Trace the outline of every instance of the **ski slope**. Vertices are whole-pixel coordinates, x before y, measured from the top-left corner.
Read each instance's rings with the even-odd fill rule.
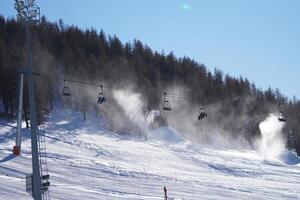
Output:
[[[300,199],[300,159],[292,153],[287,151],[281,155],[281,159],[264,160],[253,150],[241,150],[219,149],[193,144],[185,139],[174,129],[170,127],[165,127],[149,132],[147,142],[136,137],[127,135],[122,136],[103,130],[103,123],[96,121],[82,122],[80,114],[69,110],[55,110],[50,116],[49,121],[42,128],[46,135],[49,174],[51,183],[50,192],[51,199],[70,200],[92,200],[143,199],[148,200],[163,199],[163,186],[167,187],[169,199],[210,199],[214,200],[249,199],[265,200],[280,199]],[[26,200],[33,199],[25,192],[25,175],[31,172],[30,136],[27,130],[23,131],[22,146],[22,155],[18,157],[12,157],[11,151],[14,144],[15,130],[11,127],[0,125],[0,200]]]

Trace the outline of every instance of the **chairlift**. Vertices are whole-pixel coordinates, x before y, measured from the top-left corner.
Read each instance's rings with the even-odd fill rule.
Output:
[[[164,97],[163,106],[163,110],[170,111],[172,110],[170,102],[167,100],[166,99],[166,94],[168,93],[164,92]]]
[[[106,98],[103,91],[103,87],[104,86],[100,85],[100,91],[98,95],[98,104],[102,104],[102,103],[106,102]]]
[[[198,118],[198,120],[201,120],[207,117],[208,116],[206,112],[205,112],[203,107],[200,107]]]
[[[283,103],[279,102],[279,107],[278,105],[279,109],[278,108],[279,111],[278,116],[278,120],[281,122],[286,122],[287,121],[285,117],[284,116],[283,111],[281,111],[281,104]]]
[[[66,96],[71,96],[71,91],[69,87],[67,87],[65,82],[67,81],[65,80],[64,81],[63,95]]]

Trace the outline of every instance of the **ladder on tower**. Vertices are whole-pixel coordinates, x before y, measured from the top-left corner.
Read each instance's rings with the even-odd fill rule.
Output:
[[[47,160],[46,144],[46,140],[45,136],[46,132],[41,130],[42,124],[42,117],[43,119],[42,112],[42,102],[45,102],[45,97],[43,97],[39,96],[35,98],[36,100],[36,106],[38,125],[37,130],[37,134],[38,148],[40,173],[41,179],[40,177],[41,185],[42,199],[45,200],[50,200],[50,195],[49,190],[50,184],[48,171]],[[37,91],[42,88],[40,88],[36,87]]]
[[[40,170],[41,178],[42,196],[43,200],[50,200],[49,187],[50,186],[48,170],[47,161],[46,144],[45,133],[44,133],[38,129],[38,142],[39,154]]]

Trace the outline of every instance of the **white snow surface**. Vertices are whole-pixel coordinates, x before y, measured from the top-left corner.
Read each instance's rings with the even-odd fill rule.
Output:
[[[148,141],[141,141],[136,137],[128,135],[118,135],[103,129],[100,122],[95,120],[83,122],[80,114],[69,110],[57,109],[50,116],[49,121],[41,128],[46,134],[48,165],[51,183],[50,192],[51,199],[64,200],[90,200],[143,199],[148,200],[163,199],[163,186],[167,187],[169,199],[210,199],[214,200],[237,199],[255,199],[259,200],[286,199],[300,199],[300,159],[292,152],[286,150],[278,159],[263,160],[255,150],[241,150],[219,149],[215,147],[196,145],[186,139],[172,127],[163,127],[157,130],[150,131],[147,135]],[[28,200],[33,199],[25,192],[25,175],[31,173],[30,133],[23,128],[22,147],[22,155],[14,158],[11,153],[15,137],[15,129],[8,126],[0,125],[0,200]],[[8,125],[15,126],[15,122]]]

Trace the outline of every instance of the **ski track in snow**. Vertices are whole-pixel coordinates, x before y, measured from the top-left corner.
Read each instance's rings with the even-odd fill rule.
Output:
[[[80,114],[71,111],[61,110],[56,110],[50,115],[49,122],[42,127],[42,133],[46,134],[48,165],[51,185],[50,190],[51,199],[64,200],[90,200],[99,199],[103,200],[130,199],[134,200],[141,199],[150,200],[163,199],[163,186],[167,187],[170,199],[209,199],[213,200],[242,199],[300,199],[300,164],[293,161],[293,166],[277,159],[265,161],[252,150],[233,150],[215,149],[192,144],[188,141],[180,139],[177,132],[170,144],[163,136],[153,134],[148,141],[140,141],[136,138],[128,136],[122,136],[104,130],[95,122],[82,122]],[[30,136],[27,130],[23,133],[22,144],[22,155],[18,157],[11,156],[11,150],[14,144],[15,133],[14,128],[0,125],[0,200],[16,199],[21,200],[33,199],[25,192],[25,175],[31,172]]]

